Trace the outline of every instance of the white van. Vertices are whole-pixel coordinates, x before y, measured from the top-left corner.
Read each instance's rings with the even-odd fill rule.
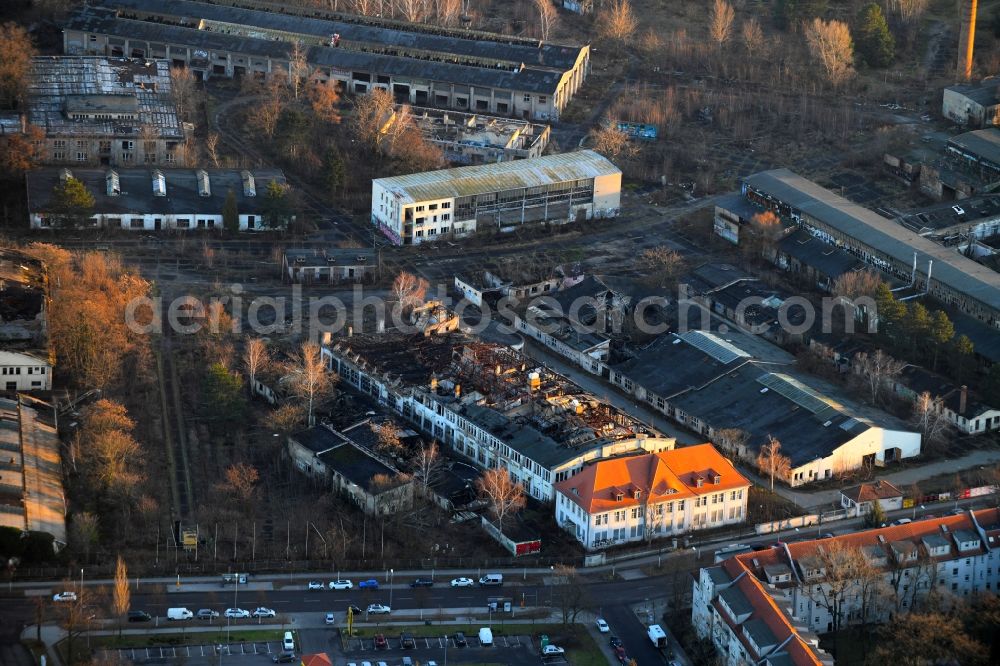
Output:
[[[479,578],[479,584],[482,586],[502,586],[503,582],[503,575],[498,573],[489,573]]]
[[[193,612],[186,608],[168,608],[167,613],[167,619],[173,621],[187,620],[193,618]]]
[[[285,631],[283,638],[283,649],[289,651],[294,651],[294,640],[293,635],[291,631]]]
[[[480,642],[482,646],[493,646],[493,636],[491,628],[480,628],[478,636]]]

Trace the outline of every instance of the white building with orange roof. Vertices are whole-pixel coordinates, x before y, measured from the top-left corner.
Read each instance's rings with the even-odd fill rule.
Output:
[[[856,622],[887,622],[895,614],[907,612],[932,594],[944,605],[980,593],[997,593],[1000,574],[1000,509],[986,509],[834,537],[784,545],[767,550],[739,555],[717,566],[702,568],[693,586],[692,621],[698,635],[712,640],[726,664],[743,664],[751,654],[755,663],[767,656],[755,651],[749,635],[759,631],[760,623],[749,624],[755,618],[770,626],[785,623],[793,627],[798,638],[816,654],[813,632],[826,633]],[[760,600],[762,592],[771,603]]]
[[[602,460],[586,466],[579,472],[555,485],[557,523],[572,533],[589,550],[625,543],[677,535],[691,531],[745,522],[750,483],[709,443],[661,452]]]

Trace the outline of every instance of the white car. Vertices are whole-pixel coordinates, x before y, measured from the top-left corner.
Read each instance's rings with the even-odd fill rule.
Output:
[[[325,624],[330,625],[331,625],[335,624],[335,617],[334,613],[330,612],[325,615]]]
[[[560,655],[564,654],[565,650],[561,647],[551,644],[544,647],[542,651],[542,655],[546,656],[553,655]]]
[[[958,215],[964,215],[965,213],[964,209],[960,206],[956,205],[952,205],[952,210]]]
[[[309,581],[307,587],[308,590],[323,590],[324,586],[322,582],[318,581]]]
[[[605,620],[599,617],[596,621],[596,625],[600,633],[608,633],[610,629],[609,630],[609,626]]]
[[[372,663],[368,661],[363,661],[362,663],[361,661],[361,666],[372,666]]]
[[[77,601],[77,596],[75,592],[62,592],[54,595],[53,597],[53,601],[58,602]]]
[[[352,581],[348,580],[337,580],[329,582],[329,589],[333,590],[337,590],[352,589],[353,585]]]
[[[388,606],[381,604],[372,604],[368,606],[367,611],[368,614],[390,614],[392,609]]]
[[[227,618],[239,619],[240,618],[248,618],[251,616],[250,611],[244,609],[236,608],[229,608],[225,610],[224,615]]]
[[[272,618],[276,617],[276,611],[265,607],[259,607],[252,612],[253,617],[264,618]]]
[[[472,587],[476,584],[472,579],[463,577],[459,578],[452,579],[450,583],[452,587]]]

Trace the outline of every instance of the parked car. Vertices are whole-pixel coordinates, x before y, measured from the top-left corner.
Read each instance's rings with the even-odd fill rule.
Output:
[[[466,638],[464,632],[456,632],[454,635],[454,642],[457,647],[467,647],[468,643]]]
[[[220,613],[217,611],[209,609],[199,609],[196,614],[197,619],[206,619],[210,620],[219,617]]]
[[[545,656],[559,655],[563,655],[565,652],[564,648],[551,644],[550,644],[545,646],[542,650],[542,655]]]
[[[904,525],[912,522],[912,519],[908,518],[901,518],[892,522],[892,525],[895,526]]]
[[[308,590],[323,590],[325,585],[320,581],[309,581],[307,587]]]
[[[128,622],[147,622],[153,620],[150,614],[141,610],[128,611]]]
[[[352,581],[348,580],[341,579],[329,582],[329,589],[333,590],[337,590],[352,589],[353,585]]]
[[[425,587],[432,587],[434,584],[433,580],[427,579],[418,578],[410,583],[410,588]]]
[[[237,608],[229,608],[225,610],[224,615],[227,618],[232,618],[236,619],[243,618],[249,618],[251,614],[248,610]]]
[[[458,578],[452,579],[450,583],[452,587],[471,587],[475,586],[475,582],[469,578],[460,577]]]
[[[392,609],[388,606],[381,604],[372,604],[368,606],[367,611],[368,614],[390,614]]]
[[[964,209],[960,206],[956,205],[952,205],[952,209],[956,214],[957,215],[964,215],[965,213]]]
[[[609,646],[613,649],[620,647],[624,644],[622,642],[617,636],[609,636]]]
[[[333,612],[328,612],[325,616],[325,624],[327,625],[331,625],[335,624],[335,616]]]
[[[286,652],[288,651],[277,654],[272,659],[272,663],[295,663],[300,661],[293,652]]]
[[[361,614],[363,612],[361,608],[357,606],[353,605],[349,605],[347,609],[347,612],[349,612],[356,616]]]
[[[379,585],[378,581],[375,579],[370,579],[359,582],[359,588],[378,589]]]
[[[614,648],[615,655],[619,662],[623,664],[627,663],[628,659],[627,655],[623,646],[621,645]]]
[[[384,634],[376,634],[374,638],[374,649],[388,649],[388,642]]]
[[[412,658],[408,656],[404,656],[401,661],[402,665],[403,666],[413,666],[413,662]]]
[[[597,618],[596,625],[600,633],[608,633],[610,630],[609,626],[606,621],[602,618]]]
[[[75,592],[65,591],[67,592],[56,593],[53,597],[53,601],[58,602],[66,602],[77,601],[77,596]]]
[[[259,607],[252,612],[253,617],[262,618],[272,618],[276,617],[276,611],[265,607]]]
[[[414,638],[412,634],[406,633],[401,633],[400,638],[401,647],[405,649],[411,649],[416,647],[416,643]]]

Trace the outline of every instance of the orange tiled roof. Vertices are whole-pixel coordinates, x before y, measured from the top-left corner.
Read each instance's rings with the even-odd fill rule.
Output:
[[[873,483],[865,483],[843,490],[842,494],[857,503],[869,502],[879,499],[889,499],[903,496],[903,492],[888,481],[879,480]]]
[[[647,503],[688,498],[751,485],[712,444],[707,443],[661,452],[599,461],[586,467],[576,475],[557,484],[556,489],[590,513],[643,505]],[[635,498],[635,491],[639,491],[639,497]],[[698,479],[703,483],[699,488]]]
[[[787,651],[795,666],[821,666],[822,662],[808,646],[794,628],[786,615],[782,612],[773,598],[764,588],[760,581],[750,572],[745,564],[739,558],[729,558],[721,564],[733,579],[737,579],[736,585],[744,595],[754,609],[750,618],[763,621],[777,639],[777,644],[782,646],[781,651]],[[743,643],[742,631],[734,627],[734,631]],[[753,652],[752,648],[745,643],[749,652]],[[721,613],[728,623],[733,624]],[[742,573],[748,574],[740,577]]]
[[[329,656],[325,653],[316,653],[318,654],[303,655],[301,659],[301,666],[332,666],[332,662]]]

